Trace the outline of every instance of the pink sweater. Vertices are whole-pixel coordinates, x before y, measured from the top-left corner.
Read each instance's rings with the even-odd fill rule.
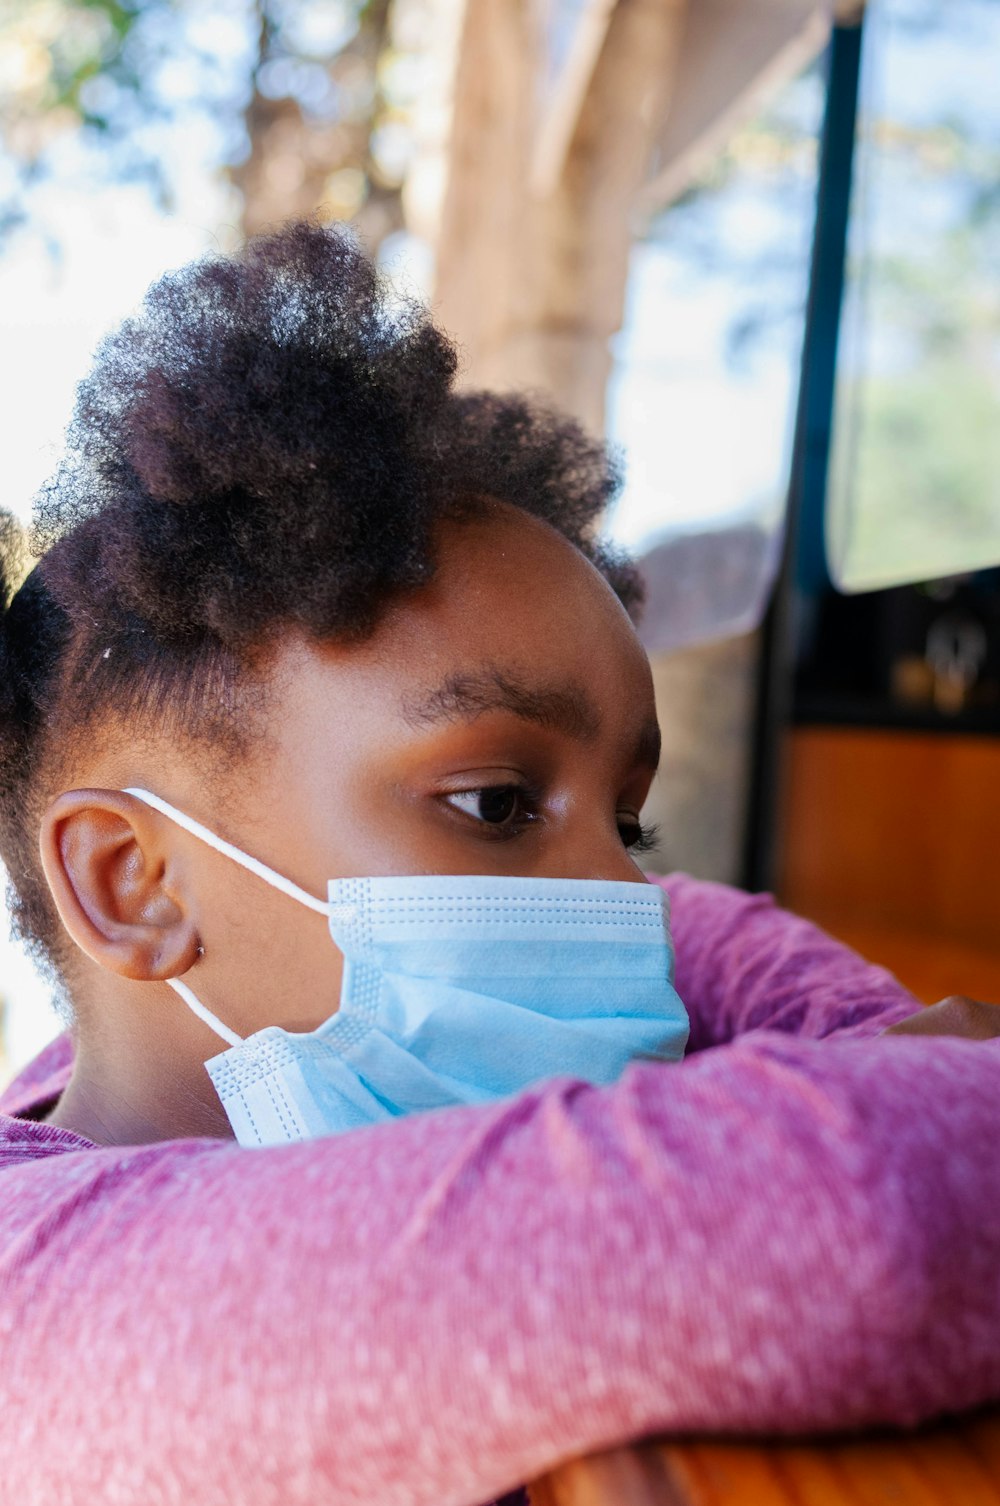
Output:
[[[500,1104],[434,1113],[321,1141],[257,1151],[205,1139],[108,1149],[28,1119],[0,1118],[0,1475],[3,1501],[38,1506],[467,1506],[539,1474],[560,1459],[660,1430],[789,1431],[919,1419],[1000,1396],[1000,1044],[924,1038],[859,1041],[915,1007],[898,983],[760,897],[672,877],[679,989],[693,1016],[692,1053],[682,1066],[635,1065],[610,1089],[555,1079]],[[0,1101],[8,1116],[39,1106],[66,1082],[70,1048],[59,1041]]]

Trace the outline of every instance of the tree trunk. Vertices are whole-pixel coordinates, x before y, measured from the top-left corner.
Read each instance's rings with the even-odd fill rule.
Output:
[[[590,79],[567,133],[566,150],[554,181],[539,189],[535,146],[553,101],[539,98],[544,58],[532,0],[478,0],[467,6],[458,57],[447,186],[438,245],[437,305],[442,322],[460,341],[467,360],[467,379],[479,386],[537,388],[597,432],[603,428],[612,336],[621,327],[636,203],[646,178],[650,155],[667,108],[686,0],[619,0],[612,6]]]

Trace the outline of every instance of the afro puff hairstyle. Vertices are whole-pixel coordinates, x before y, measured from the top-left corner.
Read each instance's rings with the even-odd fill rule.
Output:
[[[392,597],[432,577],[434,524],[503,501],[551,524],[599,568],[631,611],[640,601],[634,569],[598,544],[592,530],[619,484],[606,450],[571,421],[526,398],[455,391],[456,350],[420,305],[389,295],[374,268],[346,231],[296,224],[250,242],[236,259],[211,258],[165,277],[150,290],[141,311],[101,344],[93,371],[80,386],[63,462],[38,499],[35,539],[42,560],[15,593],[17,542],[10,527],[0,535],[0,852],[10,875],[15,926],[40,959],[59,969],[60,928],[37,858],[38,823],[69,745],[110,711],[140,732],[155,722],[221,744],[240,732],[243,693],[262,651],[291,629],[319,640],[364,638]]]

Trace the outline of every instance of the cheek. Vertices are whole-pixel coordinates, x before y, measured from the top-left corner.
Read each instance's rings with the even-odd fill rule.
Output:
[[[444,834],[439,810],[427,785],[426,750],[409,727],[392,720],[375,721],[356,719],[338,748],[322,757],[312,757],[309,769],[300,769],[282,816],[287,826],[282,843],[292,867],[284,869],[317,895],[325,895],[327,880],[348,877],[416,874],[433,869],[443,848]]]
[[[356,769],[351,777],[342,777],[313,810],[308,839],[309,865],[315,876],[312,892],[325,895],[327,880],[348,877],[419,873],[424,865],[422,856],[427,846],[426,815],[419,800],[404,796],[398,787],[379,779],[372,770]]]
[[[247,1035],[273,1024],[290,1030],[313,1030],[338,1009],[342,972],[342,957],[331,938],[325,918],[268,889],[228,914],[217,913],[211,925],[205,927],[205,957],[188,979],[198,997],[241,1035]]]
[[[368,666],[365,674],[335,675],[321,664],[310,664],[293,684],[282,705],[275,756],[260,787],[258,831],[268,836],[269,863],[315,894],[324,896],[330,878],[419,871],[419,809],[402,792],[399,763],[402,751],[414,738],[414,730],[399,718],[399,690],[382,686],[377,668]]]
[[[316,923],[310,932],[304,926],[295,942],[281,947],[280,975],[276,980],[282,1017],[274,1021],[290,1031],[314,1030],[337,1011],[339,1006],[343,969],[343,959],[321,917],[312,915],[307,918]]]
[[[455,863],[455,838],[441,818],[431,797],[401,794],[397,786],[361,795],[362,805],[351,803],[337,823],[327,851],[335,857],[336,868],[331,868],[327,876],[331,878],[366,876],[402,876],[449,870]]]

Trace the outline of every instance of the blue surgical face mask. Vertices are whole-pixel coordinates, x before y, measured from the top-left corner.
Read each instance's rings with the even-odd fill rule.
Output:
[[[426,876],[330,880],[327,901],[319,900],[159,798],[139,788],[131,793],[296,901],[327,917],[330,933],[344,960],[339,1009],[315,1030],[298,1034],[273,1025],[243,1039],[217,1019],[179,978],[168,981],[189,1006],[230,1045],[205,1064],[239,1143],[248,1146],[303,1140],[448,1105],[478,1103],[511,1095],[548,1076],[570,1075],[595,1084],[611,1083],[636,1058],[672,1061],[682,1057],[688,1034],[688,1016],[672,985],[673,957],[667,924],[666,897],[657,887],[640,883],[479,876]]]

